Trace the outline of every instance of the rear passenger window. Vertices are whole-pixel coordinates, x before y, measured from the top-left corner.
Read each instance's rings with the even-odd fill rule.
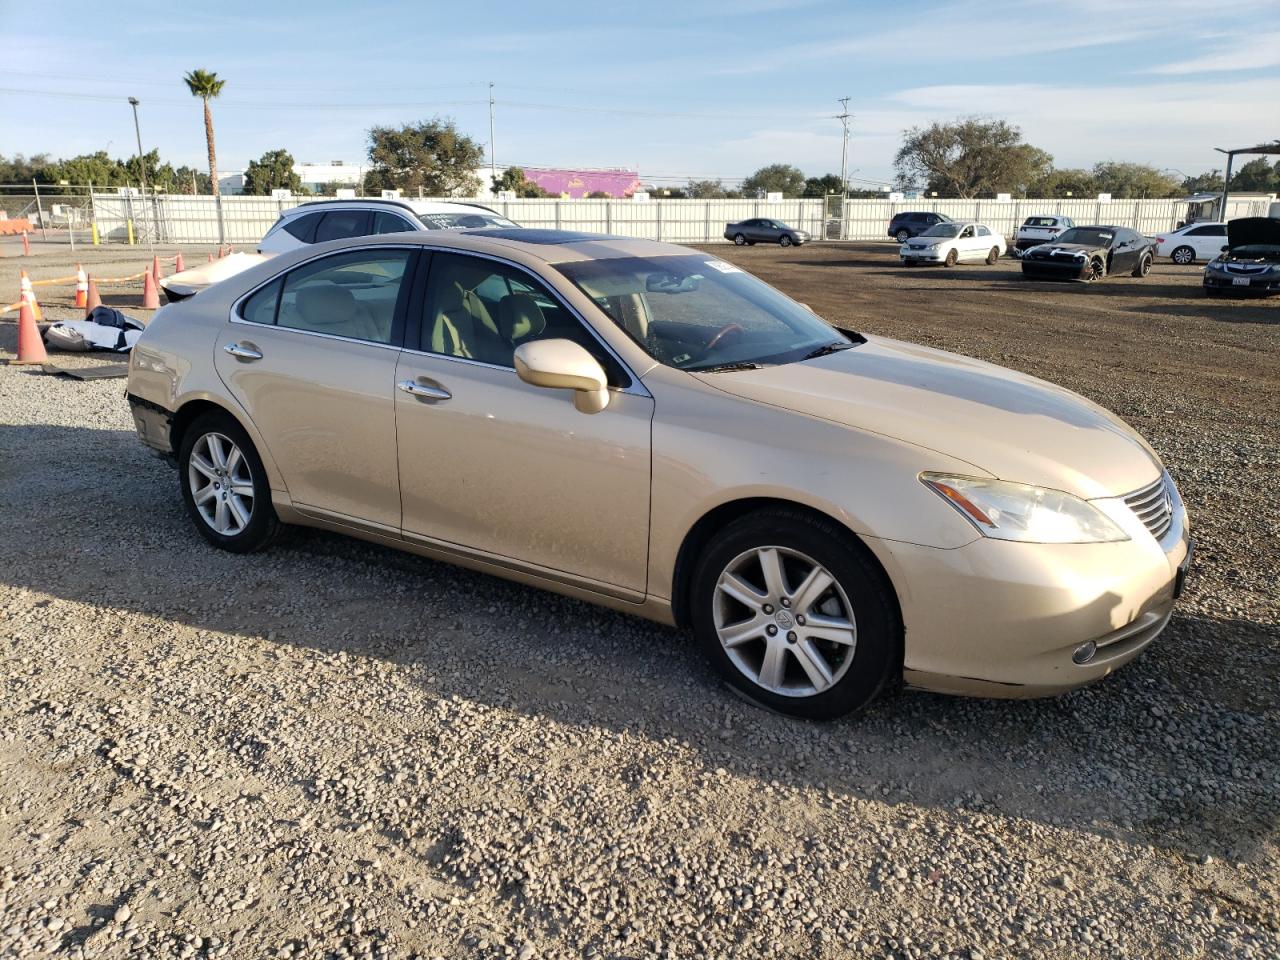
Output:
[[[395,214],[379,211],[374,216],[372,234],[400,233],[416,229],[403,218]]]
[[[241,315],[245,320],[255,323],[270,325],[275,323],[277,304],[282,281],[277,279],[253,294],[242,304]]]
[[[284,277],[276,324],[281,327],[386,344],[391,343],[398,300],[410,254],[408,250],[364,249],[324,258],[297,268]]]
[[[284,230],[302,242],[309,243],[313,241],[316,228],[323,214],[318,212],[305,215],[294,217],[287,220],[283,226]]]
[[[342,210],[326,212],[317,228],[315,238],[317,243],[335,239],[365,236],[368,232],[369,212],[361,210]]]

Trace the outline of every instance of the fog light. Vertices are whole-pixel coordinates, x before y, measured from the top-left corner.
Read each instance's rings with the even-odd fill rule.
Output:
[[[1072,659],[1075,664],[1082,665],[1087,663],[1093,658],[1097,651],[1097,644],[1092,640],[1081,645],[1073,652]]]

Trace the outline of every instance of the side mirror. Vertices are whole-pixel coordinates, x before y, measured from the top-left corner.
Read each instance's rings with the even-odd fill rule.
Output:
[[[548,339],[528,342],[517,347],[514,352],[514,367],[520,379],[535,386],[556,389],[569,389],[574,391],[574,405],[578,411],[591,414],[604,410],[609,402],[606,375],[600,364],[581,345],[566,339]]]

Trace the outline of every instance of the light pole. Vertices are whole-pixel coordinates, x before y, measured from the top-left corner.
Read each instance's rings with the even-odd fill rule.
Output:
[[[132,108],[135,125],[144,209],[147,213],[147,221],[148,243],[149,249],[153,249],[153,239],[152,235],[150,210],[147,199],[147,183],[145,165],[145,158],[143,153],[138,116],[138,107],[140,102],[136,97],[130,96],[128,101]]]

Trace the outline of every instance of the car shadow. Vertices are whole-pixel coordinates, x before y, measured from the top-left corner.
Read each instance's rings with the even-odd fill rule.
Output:
[[[1238,773],[1272,768],[1274,757],[1245,755],[1230,769],[1197,732],[1276,724],[1274,705],[1280,697],[1280,630],[1246,620],[1176,615],[1165,635],[1132,665],[1102,682],[1051,700],[980,700],[910,692],[880,700],[858,716],[823,725],[773,715],[738,700],[716,679],[688,633],[387,548],[315,530],[296,530],[266,552],[241,557],[211,549],[193,528],[181,504],[174,470],[146,453],[130,432],[43,425],[4,427],[0,432],[0,503],[29,505],[6,520],[10,562],[0,572],[0,582],[35,594],[263,642],[297,645],[350,659],[386,659],[420,682],[423,710],[456,697],[584,728],[604,727],[645,739],[678,741],[711,770],[721,767],[752,779],[821,789],[871,801],[993,814],[1124,840],[1246,861],[1274,838],[1280,821],[1280,781]],[[465,640],[475,670],[452,673],[431,668],[441,649]],[[1259,679],[1250,690],[1217,679],[1247,673]],[[56,495],[42,496],[41,481],[58,476]],[[324,616],[297,617],[291,612],[320,604]],[[135,663],[132,682],[146,684],[146,663]]]

